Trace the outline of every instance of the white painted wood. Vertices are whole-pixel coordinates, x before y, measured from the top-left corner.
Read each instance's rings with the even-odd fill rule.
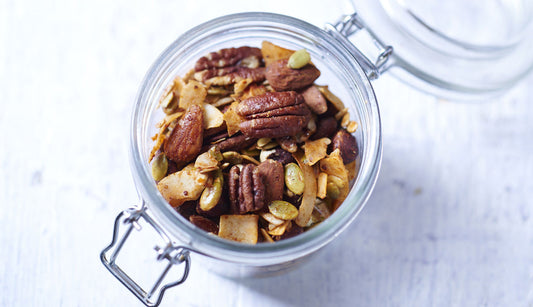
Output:
[[[129,125],[132,102],[143,75],[156,56],[177,36],[195,24],[226,13],[251,10],[275,11],[300,17],[319,25],[336,19],[343,5],[326,1],[237,1],[231,5],[216,1],[115,1],[72,1],[8,1],[0,2],[0,175],[0,306],[139,306],[138,301],[105,270],[97,255],[110,240],[113,221],[118,211],[138,202],[128,163]],[[190,277],[186,284],[166,294],[164,306],[533,306],[533,88],[531,75],[515,88],[501,97],[479,104],[451,103],[418,92],[385,75],[374,84],[382,111],[384,153],[382,170],[373,195],[355,223],[325,250],[302,268],[278,277],[252,280],[230,280],[210,273],[193,261]]]

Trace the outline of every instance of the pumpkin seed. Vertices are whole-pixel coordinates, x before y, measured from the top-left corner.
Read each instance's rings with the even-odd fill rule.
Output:
[[[223,153],[222,152],[223,160],[227,162],[228,162],[233,165],[239,164],[242,163],[243,158],[242,157],[238,152],[232,151],[228,151]]]
[[[215,207],[218,203],[221,197],[222,193],[223,181],[224,183],[223,175],[221,170],[216,170],[212,185],[205,188],[200,198],[199,202],[200,208],[204,211],[208,211]]]
[[[340,190],[338,186],[333,182],[328,182],[327,185],[327,196],[333,199],[337,199],[340,195]]]
[[[302,170],[300,168],[296,163],[292,162],[284,166],[285,170],[284,174],[285,178],[285,183],[288,189],[295,194],[300,195],[303,193],[305,187]]]
[[[268,207],[271,214],[278,218],[285,220],[291,220],[297,217],[298,215],[298,209],[290,203],[285,201],[277,200],[272,202],[271,202]]]
[[[159,181],[164,178],[167,172],[168,168],[168,161],[165,155],[163,154],[159,154],[161,155],[156,156],[152,164],[152,175],[155,181]]]
[[[175,93],[171,92],[161,101],[161,106],[164,113],[168,115],[173,114],[176,109],[178,105],[178,99],[174,99],[174,94]]]
[[[292,69],[299,69],[309,64],[310,60],[310,54],[304,49],[300,49],[292,54],[289,59],[288,62],[288,67]]]
[[[262,148],[269,143],[270,143],[271,139],[272,138],[261,138],[257,140],[257,146],[258,148]]]

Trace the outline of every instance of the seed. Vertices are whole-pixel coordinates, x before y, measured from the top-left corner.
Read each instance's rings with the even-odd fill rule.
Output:
[[[341,122],[341,126],[344,128],[345,128],[349,125],[350,121],[350,114],[347,112],[342,118]]]
[[[302,170],[300,168],[296,163],[292,162],[285,166],[285,183],[289,190],[295,194],[300,195],[303,193],[305,187]]]
[[[161,105],[163,112],[168,115],[173,114],[176,109],[178,105],[178,99],[174,99],[174,94],[175,93],[171,92],[162,100]]]
[[[223,153],[222,152],[223,160],[227,162],[228,162],[233,165],[239,164],[242,163],[243,158],[242,157],[238,152],[232,151],[228,151]]]
[[[310,54],[304,49],[300,49],[292,54],[289,59],[288,62],[288,67],[292,69],[299,69],[309,64],[310,60]]]
[[[358,123],[354,121],[350,121],[346,128],[349,133],[353,133],[357,130],[358,126]]]
[[[271,202],[268,207],[271,214],[278,218],[285,220],[291,220],[297,217],[298,215],[298,209],[290,203],[285,201],[277,200],[272,202]]]
[[[210,155],[214,157],[219,162],[223,160],[223,156],[217,146],[212,146],[208,151]]]
[[[201,195],[199,203],[200,207],[203,211],[208,211],[215,207],[218,203],[221,197],[222,193],[223,181],[224,181],[222,171],[218,169],[215,173],[215,176],[212,185],[205,188]]]
[[[163,154],[159,154],[161,155],[156,156],[152,164],[152,175],[155,181],[159,181],[164,178],[167,172],[168,168],[168,162],[166,156]]]
[[[272,138],[261,138],[257,140],[257,147],[262,148],[269,143],[270,143],[271,139]]]
[[[329,182],[327,185],[327,194],[330,198],[335,199],[337,199],[340,195],[340,190],[338,186],[334,183],[333,182]]]

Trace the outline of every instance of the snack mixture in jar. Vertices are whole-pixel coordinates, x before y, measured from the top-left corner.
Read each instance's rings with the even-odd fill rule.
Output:
[[[314,84],[321,72],[311,61],[309,53],[305,50],[292,51],[265,41],[261,48],[249,47],[228,48],[213,52],[197,60],[193,69],[183,77],[176,77],[163,94],[159,104],[165,116],[157,125],[159,131],[153,138],[155,144],[149,158],[152,164],[152,173],[161,194],[176,210],[196,226],[219,237],[243,243],[273,242],[295,236],[318,224],[332,214],[344,200],[356,175],[357,142],[353,134],[357,128],[357,123],[351,120],[347,109],[339,98],[330,92],[327,87]]]

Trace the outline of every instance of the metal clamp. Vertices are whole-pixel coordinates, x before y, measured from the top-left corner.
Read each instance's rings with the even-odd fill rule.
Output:
[[[352,54],[354,55],[370,80],[377,79],[381,73],[385,71],[390,67],[391,61],[389,61],[393,52],[393,47],[385,44],[371,34],[374,44],[378,48],[379,54],[375,62],[371,61],[362,51],[351,43],[347,46]],[[366,28],[365,24],[359,17],[357,13],[352,13],[354,14],[344,16],[334,24],[326,24],[326,30],[337,39],[343,38],[347,38],[359,31]]]
[[[182,283],[186,280],[190,267],[190,249],[182,246],[175,246],[170,239],[150,216],[146,212],[146,207],[142,205],[142,208],[130,208],[120,213],[115,220],[112,241],[100,254],[101,261],[108,270],[141,301],[147,306],[159,306],[166,290]],[[155,229],[165,242],[164,247],[156,247],[157,256],[157,260],[160,261],[164,259],[168,260],[168,264],[150,290],[146,291],[141,287],[125,272],[115,263],[117,257],[120,251],[133,229],[142,230],[138,222],[141,217]],[[176,281],[163,285],[157,293],[156,292],[160,285],[172,266],[181,264],[184,263],[184,270],[182,276]],[[118,235],[121,222],[128,227],[126,231],[119,241]],[[108,259],[108,252],[116,245],[116,246]]]

